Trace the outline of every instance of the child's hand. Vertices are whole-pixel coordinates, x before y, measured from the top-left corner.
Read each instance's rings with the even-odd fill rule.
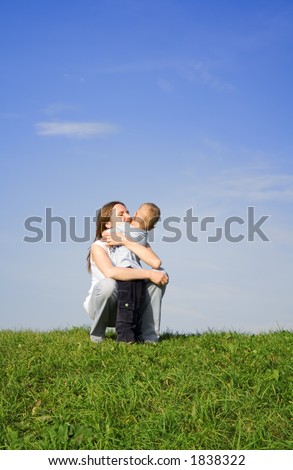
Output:
[[[123,234],[119,234],[118,236],[117,232],[108,232],[110,233],[106,234],[105,241],[106,239],[106,245],[109,246],[115,246],[124,245],[126,238]]]
[[[155,284],[160,285],[165,285],[169,282],[169,278],[167,274],[164,271],[150,270],[149,275],[149,280]]]
[[[107,229],[102,232],[102,236],[101,240],[104,242],[106,242],[107,235],[110,233],[109,229]]]

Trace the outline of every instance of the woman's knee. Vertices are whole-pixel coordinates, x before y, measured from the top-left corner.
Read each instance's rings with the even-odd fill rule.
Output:
[[[148,282],[146,286],[146,291],[148,296],[149,294],[150,298],[150,299],[157,298],[161,298],[164,296],[165,292],[167,286],[165,285],[160,286],[155,284],[151,282]]]
[[[101,312],[105,309],[106,305],[110,305],[110,303],[114,303],[117,298],[117,288],[116,281],[109,278],[105,278],[97,283],[94,288],[91,297],[89,304],[89,314],[91,318],[95,318],[98,311]]]

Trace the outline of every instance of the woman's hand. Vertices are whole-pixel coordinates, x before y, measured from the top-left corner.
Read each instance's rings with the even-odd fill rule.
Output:
[[[159,285],[160,286],[165,285],[169,282],[169,278],[167,274],[163,271],[150,270],[149,273],[149,280],[155,284]]]

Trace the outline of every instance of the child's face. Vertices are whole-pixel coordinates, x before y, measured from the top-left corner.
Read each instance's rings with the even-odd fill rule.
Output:
[[[135,219],[138,219],[143,222],[144,227],[147,231],[148,230],[149,224],[151,217],[151,213],[148,207],[142,206],[136,211],[135,215]]]

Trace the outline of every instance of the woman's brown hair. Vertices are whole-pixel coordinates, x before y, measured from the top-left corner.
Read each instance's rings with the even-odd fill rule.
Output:
[[[102,234],[103,232],[106,228],[106,223],[109,222],[111,217],[114,206],[118,204],[125,206],[125,204],[119,201],[112,201],[108,203],[107,203],[99,209],[96,213],[96,232],[94,242],[102,238]],[[90,248],[87,257],[87,267],[89,272],[91,272],[90,253]]]

